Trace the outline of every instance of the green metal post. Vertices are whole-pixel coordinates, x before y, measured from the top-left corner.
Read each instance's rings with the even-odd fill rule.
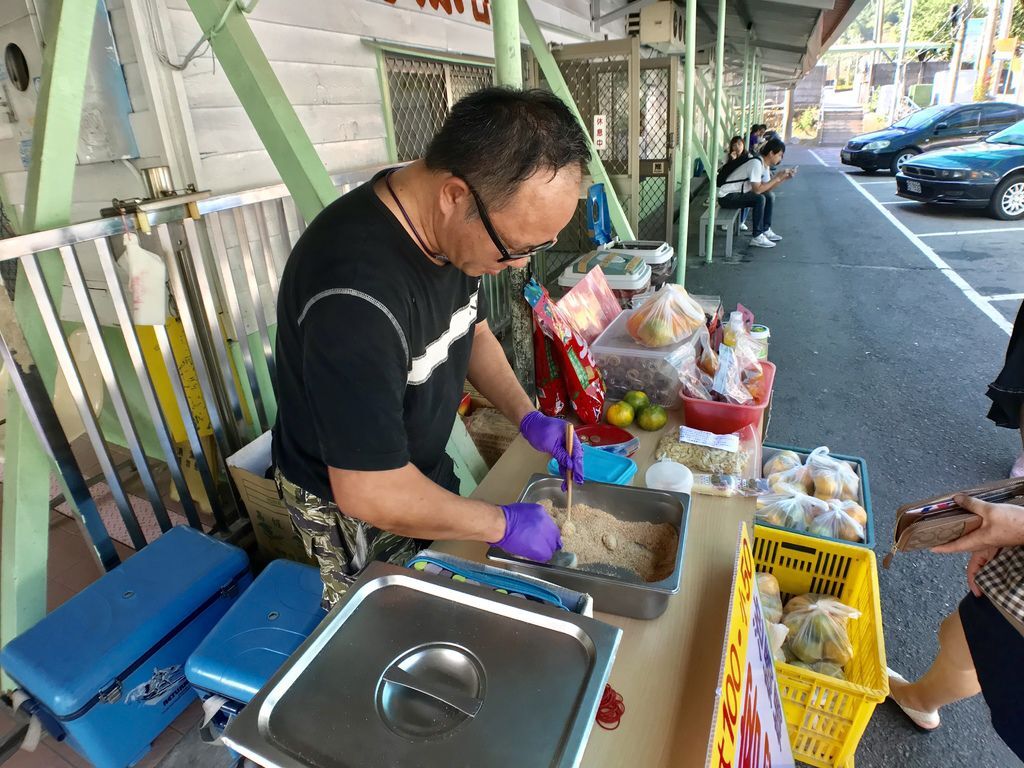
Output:
[[[33,141],[22,224],[26,232],[68,225],[70,217],[75,167],[86,74],[97,6],[94,0],[54,0],[48,6],[43,63],[33,131]],[[0,646],[20,634],[45,615],[49,519],[50,460],[38,440],[16,393],[10,387],[7,394],[6,457],[3,497],[2,546],[0,553]],[[18,322],[44,382],[51,388],[56,376],[56,359],[23,271],[19,265],[19,284],[26,287],[16,293],[15,306]],[[59,307],[63,276],[58,253],[40,255],[40,267],[55,302]],[[11,681],[4,676],[3,687],[9,688]]]
[[[529,268],[510,269],[508,288],[510,315],[510,329],[512,341],[512,364],[520,383],[531,398],[536,390],[532,331],[532,311],[524,298],[523,291],[529,279]],[[499,2],[492,5],[492,25],[496,81],[498,85],[522,88],[523,82],[520,43],[520,29],[519,6],[517,2]]]
[[[210,44],[227,77],[304,219],[309,222],[338,195],[330,177],[261,48],[236,0],[189,0],[189,5],[200,26],[210,38]]]
[[[691,185],[694,165],[694,125],[695,95],[696,13],[696,0],[687,0],[686,5],[684,73],[684,96],[683,159],[683,171],[678,229],[678,237],[676,253],[677,263],[676,282],[681,285],[685,284]]]
[[[381,93],[381,106],[385,122],[387,155],[389,162],[394,163],[398,160],[396,137],[391,102],[390,88],[387,77],[386,64],[383,50],[377,46],[375,54],[379,89]]]
[[[727,137],[719,135],[723,112],[723,87],[726,10],[726,0],[719,0],[716,27],[716,42],[714,86],[714,105],[713,126],[711,142],[711,164],[709,168],[709,198],[707,239],[706,248],[706,263],[711,264],[713,257],[717,202],[717,170],[722,147]]]
[[[583,128],[591,153],[591,159],[588,168],[594,182],[603,183],[607,194],[610,217],[617,236],[621,239],[626,240],[635,238],[628,216],[622,206],[590,136],[590,130],[583,120],[556,62],[547,47],[544,37],[526,0],[519,0],[520,25],[527,38],[534,56],[552,92],[561,98],[574,114]]]
[[[742,104],[740,114],[740,128],[739,133],[743,138],[746,143],[748,139],[749,122],[750,87],[752,70],[751,59],[750,32],[746,32],[746,38],[744,46],[744,62],[742,90]]]

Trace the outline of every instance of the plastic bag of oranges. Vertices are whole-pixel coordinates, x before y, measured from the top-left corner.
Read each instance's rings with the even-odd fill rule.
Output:
[[[651,299],[634,312],[627,322],[627,330],[634,339],[644,346],[655,348],[677,343],[705,325],[705,316],[702,307],[680,286],[668,283]]]
[[[829,455],[829,449],[825,447],[818,447],[807,458],[806,464],[814,484],[814,496],[823,500],[837,499],[847,501],[857,501],[859,497],[860,482],[858,476],[846,462],[835,459]]]

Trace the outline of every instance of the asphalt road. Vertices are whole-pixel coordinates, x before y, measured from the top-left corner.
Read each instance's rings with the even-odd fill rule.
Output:
[[[811,448],[827,444],[834,452],[865,457],[869,467],[879,563],[892,539],[895,508],[906,502],[1005,476],[1021,447],[1019,435],[987,422],[986,387],[1001,368],[1010,328],[1024,294],[1024,222],[999,222],[980,214],[899,202],[891,176],[867,176],[839,164],[838,149],[793,147],[787,154],[784,165],[800,165],[798,177],[778,189],[773,229],[785,238],[772,250],[753,248],[740,236],[733,261],[718,255],[712,265],[689,263],[686,285],[691,292],[721,295],[727,309],[741,301],[771,328],[770,358],[779,365],[768,440]],[[898,554],[891,569],[879,571],[888,664],[911,679],[923,674],[935,655],[937,626],[965,594],[965,556]],[[878,707],[858,750],[858,767],[993,766],[1010,768],[1022,765],[993,732],[984,700],[978,697],[944,708],[939,731],[920,734],[890,701]],[[697,253],[695,227],[691,227],[691,253]]]

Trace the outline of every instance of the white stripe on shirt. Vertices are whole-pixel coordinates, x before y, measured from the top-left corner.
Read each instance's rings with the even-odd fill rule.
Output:
[[[436,339],[427,345],[423,354],[413,359],[407,382],[410,386],[424,384],[430,377],[433,371],[447,360],[451,346],[460,339],[475,325],[477,317],[478,289],[470,297],[466,305],[459,309],[451,316],[449,328]]]

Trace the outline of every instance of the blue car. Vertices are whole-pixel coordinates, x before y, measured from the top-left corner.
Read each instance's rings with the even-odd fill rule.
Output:
[[[841,163],[858,167],[869,173],[880,170],[890,171],[894,175],[910,160],[921,153],[969,144],[985,138],[1010,126],[1024,118],[1024,106],[1001,102],[958,104],[929,107],[915,112],[887,127],[878,131],[853,137],[841,151]]]
[[[991,215],[1001,220],[1019,220],[1024,218],[1024,119],[1016,124],[979,142],[962,147],[926,153],[905,163],[896,178],[898,196],[927,203],[946,204],[966,207],[987,208]]]

